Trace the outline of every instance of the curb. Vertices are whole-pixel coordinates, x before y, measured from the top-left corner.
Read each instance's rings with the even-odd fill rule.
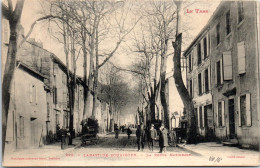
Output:
[[[188,152],[192,154],[192,155],[199,156],[204,156],[199,153],[195,152],[194,151],[181,146],[180,147],[177,143],[177,147],[183,149],[183,150]]]

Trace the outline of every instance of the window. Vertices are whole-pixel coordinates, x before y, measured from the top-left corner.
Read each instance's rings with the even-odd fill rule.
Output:
[[[246,61],[245,46],[244,41],[237,44],[237,46],[238,49],[237,50],[238,54],[237,52],[238,58],[238,74],[244,74],[246,71]]]
[[[238,22],[239,24],[242,20],[243,22],[244,16],[243,2],[241,1],[239,2],[238,3]]]
[[[3,19],[2,25],[3,27],[2,28],[3,32],[3,36],[2,37],[3,43],[7,43],[8,45],[9,41],[9,33],[10,35],[9,28],[9,21],[7,19]]]
[[[64,88],[63,93],[63,103],[65,106],[66,108],[67,104],[67,92]]]
[[[199,88],[198,86],[199,91],[199,95],[203,94],[202,93],[202,79],[201,74],[202,73],[198,74],[198,84]]]
[[[206,36],[203,40],[204,50],[204,59],[208,56],[207,49],[208,51],[207,44],[207,38]]]
[[[37,104],[37,90],[35,85],[31,84],[29,86],[29,99],[30,103],[34,103]]]
[[[64,72],[62,75],[62,83],[66,85],[67,83],[66,84],[67,78],[67,76]]]
[[[54,87],[53,92],[53,103],[56,104],[57,104],[57,89],[58,88]]]
[[[19,137],[23,138],[24,136],[24,117],[23,116],[19,116],[19,130],[18,128],[19,132]]]
[[[218,118],[218,126],[221,127],[225,125],[224,122],[225,122],[224,113],[225,115],[224,110],[224,101],[220,101],[219,103],[218,101],[218,105],[217,108],[218,106],[217,112],[218,110],[217,116],[218,114],[217,120]]]
[[[221,84],[223,84],[223,70],[222,63],[222,59],[220,59],[217,63],[216,61],[215,68],[215,82],[217,86]]]
[[[226,14],[226,35],[229,35],[231,31],[230,17],[230,9]]]
[[[50,105],[48,101],[47,104],[47,116],[50,116]]]
[[[224,52],[223,55],[223,76],[224,80],[232,80],[232,61],[231,52]]]
[[[204,72],[204,76],[205,86],[205,92],[208,93],[209,91],[209,77],[208,73],[209,75],[209,71],[207,68]]]
[[[216,27],[216,36],[217,46],[220,42],[220,24],[218,23]]]
[[[202,107],[201,105],[199,108],[199,116],[200,120],[199,118],[200,123],[199,121],[200,125],[201,129],[203,126],[203,115],[202,117],[203,113],[202,110],[203,112]]]
[[[188,59],[189,67],[189,72],[193,71],[192,70],[192,67],[193,63],[192,54],[189,54],[188,58],[189,60]]]
[[[190,84],[189,87],[190,90],[189,90],[191,98],[192,96],[193,98],[193,89],[192,78],[189,83]]]
[[[197,47],[197,53],[198,61],[198,65],[202,64],[201,63],[201,44],[199,43]]]
[[[239,121],[239,126],[250,126],[252,125],[251,120],[251,104],[250,95],[248,92],[248,94],[240,96],[239,98],[238,96],[238,105]]]

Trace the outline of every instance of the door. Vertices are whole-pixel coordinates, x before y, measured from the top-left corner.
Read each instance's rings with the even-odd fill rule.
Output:
[[[206,130],[204,131],[206,131],[205,134],[207,138],[208,141],[212,141],[214,140],[214,136],[213,127],[214,129],[213,121],[213,117],[212,104],[210,104],[206,106],[205,105],[204,109],[205,127]]]
[[[228,106],[229,104],[229,131],[230,135],[229,133],[230,139],[236,138],[234,137],[236,136],[235,129],[235,123],[234,108],[234,99],[229,99]]]
[[[38,134],[37,131],[37,127],[36,120],[37,122],[36,118],[31,118],[30,123],[31,130],[30,145],[32,148],[38,147],[38,142],[37,138]]]

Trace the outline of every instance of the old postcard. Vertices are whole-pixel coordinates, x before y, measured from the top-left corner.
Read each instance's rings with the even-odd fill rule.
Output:
[[[2,0],[2,16],[1,20],[2,32],[1,56],[2,92],[2,166],[165,166],[260,166],[259,148],[260,134],[260,63],[259,44],[260,38],[259,1],[195,1],[151,0],[147,1],[135,0]]]

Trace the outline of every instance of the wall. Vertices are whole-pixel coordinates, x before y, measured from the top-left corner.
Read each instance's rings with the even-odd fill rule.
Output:
[[[46,126],[47,114],[46,97],[46,93],[44,89],[44,85],[42,81],[38,79],[24,71],[18,68],[15,72],[14,80],[13,80],[11,97],[9,113],[8,118],[7,141],[8,141],[6,149],[8,153],[9,152],[13,151],[17,148],[18,149],[31,148],[36,148],[44,144],[46,139]],[[32,102],[31,102],[30,92],[31,94],[30,88],[32,84],[36,89],[36,94],[32,96]],[[17,130],[15,129],[17,126]]]
[[[257,66],[256,65],[257,56],[259,60],[259,58],[256,53],[256,37],[255,22],[256,18],[255,13],[256,13],[255,2],[244,2],[244,12],[245,16],[243,21],[238,25],[238,15],[237,2],[229,2],[218,14],[218,15],[211,26],[212,52],[213,57],[212,60],[212,65],[222,58],[222,53],[227,51],[231,51],[232,61],[232,80],[224,81],[222,85],[216,86],[215,83],[212,85],[213,89],[214,109],[215,113],[214,113],[216,129],[216,135],[219,139],[224,140],[229,138],[229,119],[228,98],[234,98],[235,106],[235,127],[238,140],[241,145],[249,145],[256,146],[259,142],[259,136],[256,132],[259,127],[259,110],[257,104],[259,100],[255,91],[259,87],[257,84],[256,72]],[[238,97],[249,92],[251,96],[251,110],[252,126],[239,126]],[[246,73],[242,75],[238,75],[238,54],[237,43],[242,42],[240,41],[245,41],[246,65]],[[224,126],[220,127],[217,123],[217,104],[220,100],[225,102]],[[225,30],[225,14],[230,8],[231,22],[231,33],[228,35],[226,35]],[[220,36],[220,44],[216,45],[216,36],[215,27],[217,23],[220,23]],[[223,94],[230,90],[236,88],[236,94],[229,96],[224,96]],[[215,74],[215,67],[213,66],[212,67],[212,74]],[[215,75],[214,75],[212,80],[215,81]]]

